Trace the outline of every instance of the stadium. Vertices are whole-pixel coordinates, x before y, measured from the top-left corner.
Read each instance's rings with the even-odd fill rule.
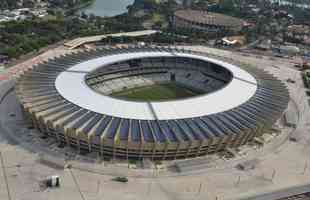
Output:
[[[288,91],[285,85],[271,74],[264,71],[232,60],[228,60],[221,57],[182,49],[144,46],[146,47],[114,48],[104,48],[74,53],[61,56],[34,66],[18,79],[15,90],[26,118],[41,132],[81,151],[101,153],[102,157],[128,159],[140,159],[147,158],[157,160],[181,159],[201,156],[221,151],[227,148],[236,148],[243,145],[264,133],[280,118],[287,107],[289,99]]]
[[[243,24],[243,20],[223,14],[204,11],[187,9],[188,10],[178,10],[174,13],[173,22],[175,28],[182,28],[200,31],[212,32],[229,31],[240,31],[242,28]]]

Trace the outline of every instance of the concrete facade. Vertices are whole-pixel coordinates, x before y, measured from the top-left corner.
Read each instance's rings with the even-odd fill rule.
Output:
[[[117,157],[125,159],[138,159],[147,158],[160,160],[167,159],[180,159],[200,156],[220,151],[226,148],[233,148],[243,145],[262,133],[264,129],[268,129],[280,118],[288,103],[289,98],[287,89],[283,83],[264,71],[240,65],[239,67],[251,74],[257,81],[257,88],[255,94],[246,102],[234,108],[215,114],[183,119],[161,120],[157,119],[151,120],[121,118],[89,110],[73,103],[62,96],[55,87],[55,81],[58,75],[72,66],[93,58],[128,52],[153,52],[160,51],[175,54],[182,52],[182,50],[161,48],[147,48],[113,49],[103,49],[81,52],[74,54],[62,56],[41,64],[34,66],[33,69],[21,76],[16,86],[16,92],[20,101],[26,117],[32,122],[36,129],[62,142],[75,147],[79,150],[99,152],[104,157]],[[195,55],[197,52],[187,51],[186,53]],[[254,83],[243,80],[244,84],[252,84]],[[77,71],[71,73],[85,73]],[[241,77],[232,77],[237,80]],[[236,95],[241,95],[235,90]],[[203,65],[205,70],[209,68]],[[96,80],[101,76],[95,76]]]

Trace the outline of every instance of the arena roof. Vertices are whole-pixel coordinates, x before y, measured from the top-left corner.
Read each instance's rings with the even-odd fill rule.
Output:
[[[220,14],[221,13],[216,13],[204,11],[194,10],[189,9],[185,10],[179,10],[174,13],[175,16],[183,19],[184,20],[193,22],[198,23],[211,25],[226,26],[230,27],[231,26],[242,26],[243,22],[242,20],[237,18],[226,15]]]
[[[269,73],[261,69],[249,66],[236,61],[218,56],[175,48],[153,47],[143,47],[119,48],[103,48],[60,56],[34,66],[18,79],[15,89],[24,113],[40,131],[55,137],[60,141],[88,151],[100,151],[101,155],[125,158],[142,158],[173,159],[204,155],[208,153],[216,152],[228,147],[236,147],[244,144],[254,137],[262,134],[265,129],[269,129],[280,117],[288,106],[289,95],[285,84]],[[152,70],[157,72],[164,69],[168,71],[161,80],[172,80],[172,74],[176,76],[176,81],[189,83],[193,81],[197,87],[204,87],[206,95],[173,101],[159,102],[131,102],[106,96],[120,89],[140,86],[148,81],[155,80],[156,73],[149,76],[144,74]],[[126,81],[122,81],[120,77],[125,77]],[[142,58],[129,61],[127,59]],[[190,72],[192,77],[186,77]]]
[[[240,68],[228,63],[203,56],[184,53],[156,52],[136,52],[134,53],[125,53],[105,56],[83,62],[73,66],[58,75],[55,84],[57,91],[67,100],[81,107],[97,113],[103,114],[115,117],[145,120],[159,120],[178,119],[198,117],[226,111],[239,106],[246,102],[255,94],[257,87],[257,82],[253,76]],[[100,94],[91,89],[85,82],[85,76],[91,72],[109,64],[132,59],[150,57],[159,57],[157,56],[166,57],[175,57],[175,56],[199,59],[217,64],[227,69],[232,73],[233,77],[230,83],[223,88],[210,94],[195,97],[182,100],[158,102],[137,102],[118,99]]]

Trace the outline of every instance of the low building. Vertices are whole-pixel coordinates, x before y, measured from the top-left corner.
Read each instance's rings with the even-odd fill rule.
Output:
[[[279,47],[275,47],[274,50],[275,51],[277,51],[282,54],[289,55],[296,55],[300,53],[300,48],[296,46],[289,45],[283,46],[285,45],[280,45]]]
[[[285,125],[289,127],[296,128],[297,124],[297,120],[298,121],[295,114],[291,112],[286,112],[284,116],[285,124]]]
[[[288,40],[289,40],[295,43],[301,43],[299,44],[309,45],[310,43],[310,36],[309,38],[310,32],[310,26],[304,25],[291,25],[290,27],[289,25],[287,32],[285,33]]]
[[[241,46],[245,44],[245,42],[246,38],[243,36],[233,36],[229,37],[225,37],[221,39],[221,44],[227,46]]]

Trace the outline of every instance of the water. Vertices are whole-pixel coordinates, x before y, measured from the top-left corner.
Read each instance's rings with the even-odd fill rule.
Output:
[[[102,17],[106,16],[109,17],[113,16],[127,12],[127,6],[133,4],[134,2],[134,0],[94,0],[94,3],[90,6],[82,10],[82,12],[84,12],[87,14],[93,14],[97,16],[102,16]]]

